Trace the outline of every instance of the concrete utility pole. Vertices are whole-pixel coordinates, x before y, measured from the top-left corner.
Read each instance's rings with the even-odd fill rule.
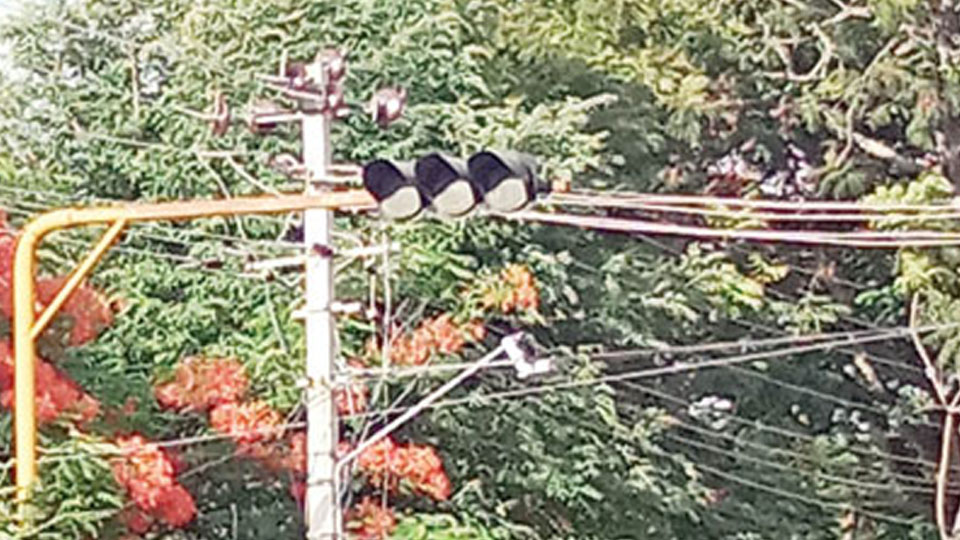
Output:
[[[305,321],[307,393],[307,485],[305,507],[305,519],[308,530],[307,539],[324,540],[337,538],[339,498],[335,474],[335,454],[338,437],[337,411],[332,393],[332,386],[336,348],[335,331],[330,307],[333,301],[333,276],[331,251],[333,212],[327,209],[309,209],[304,212],[304,226],[306,289]],[[302,143],[304,164],[308,174],[305,190],[305,195],[316,195],[322,188],[314,179],[326,178],[331,159],[330,130],[331,119],[325,111],[306,112],[302,122]]]

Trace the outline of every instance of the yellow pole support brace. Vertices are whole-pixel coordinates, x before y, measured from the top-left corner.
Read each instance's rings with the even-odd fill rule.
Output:
[[[340,209],[363,210],[374,208],[376,203],[364,189],[323,193],[316,195],[287,195],[276,197],[260,197],[144,204],[132,204],[104,207],[59,209],[42,214],[24,227],[18,240],[13,269],[13,325],[15,366],[15,445],[17,494],[21,517],[25,517],[30,492],[37,478],[36,461],[35,358],[35,339],[54,316],[71,292],[91,270],[126,224],[136,222],[191,219],[232,215],[294,212],[314,208],[336,210]],[[35,322],[35,289],[36,247],[46,234],[56,230],[79,226],[108,223],[112,226],[89,255],[73,273],[55,300],[56,310],[53,303],[41,316],[40,324]]]
[[[112,225],[101,238],[97,244],[71,274],[67,281],[33,325],[31,333],[31,339],[36,340],[49,325],[55,316],[70,296],[99,261],[126,226],[126,220],[119,220]]]

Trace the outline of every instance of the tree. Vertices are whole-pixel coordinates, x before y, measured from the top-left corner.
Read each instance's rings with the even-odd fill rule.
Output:
[[[6,29],[27,83],[3,85],[3,185],[13,207],[71,201],[237,196],[259,190],[248,178],[278,189],[290,181],[269,166],[273,155],[295,151],[296,138],[287,130],[256,137],[238,126],[219,139],[182,109],[204,110],[215,91],[224,91],[235,110],[251,104],[264,93],[253,74],[274,71],[282,58],[310,58],[322,44],[349,49],[348,102],[362,102],[370,88],[390,83],[406,86],[410,106],[404,120],[383,131],[355,114],[335,131],[338,160],[412,156],[436,148],[464,154],[488,145],[519,148],[544,157],[548,176],[585,188],[757,197],[926,201],[953,196],[957,142],[956,63],[948,35],[957,16],[947,4],[878,0],[863,4],[820,1],[461,1],[214,2],[89,0],[35,9]],[[485,313],[492,336],[520,326],[532,332],[542,352],[558,357],[557,372],[526,400],[489,397],[531,389],[504,372],[490,372],[463,389],[461,405],[440,407],[403,430],[396,439],[436,446],[454,487],[449,502],[430,508],[423,498],[398,499],[398,536],[453,535],[460,524],[489,531],[466,534],[528,538],[926,538],[933,532],[931,506],[942,416],[924,410],[932,402],[916,351],[907,343],[888,340],[646,380],[605,381],[608,376],[734,351],[596,357],[592,352],[846,330],[906,323],[908,300],[920,293],[923,322],[949,322],[954,296],[951,249],[891,253],[643,238],[486,220],[389,225],[346,216],[337,225],[362,242],[380,242],[385,233],[403,245],[399,254],[370,267],[391,277],[391,298],[379,308],[404,327],[417,328],[448,312],[461,324],[481,315],[485,288],[513,263],[528,268],[539,293],[537,310]],[[259,258],[284,251],[276,238],[296,239],[295,226],[281,220],[246,218],[134,230],[94,281],[127,305],[112,327],[95,341],[71,352],[65,369],[107,408],[120,408],[131,396],[141,404],[127,425],[158,441],[208,432],[206,418],[163,413],[153,390],[186,356],[237,357],[250,377],[250,396],[296,419],[302,332],[291,316],[298,292],[283,275],[269,282],[243,279],[241,253]],[[185,447],[183,459],[203,471],[182,481],[198,496],[199,516],[182,535],[230,538],[236,514],[248,538],[289,535],[297,511],[280,480],[248,460],[215,461],[237,447],[221,443]],[[394,329],[346,318],[340,326],[344,360],[362,357],[372,335],[393,335]],[[369,410],[385,408],[399,396],[416,395],[437,378],[371,383]],[[370,275],[354,264],[341,273],[338,295],[366,299]],[[72,237],[60,236],[44,252],[50,272],[75,253]],[[943,331],[930,342],[945,369],[952,364],[954,333]],[[377,415],[345,421],[348,437],[383,423]],[[750,215],[698,220],[707,226],[750,225]],[[85,515],[52,524],[97,527],[102,516]],[[622,217],[670,219],[660,213],[619,211]],[[58,445],[78,445],[75,438],[53,434]],[[467,360],[484,350],[478,345],[462,349]],[[51,509],[71,494],[52,493]]]

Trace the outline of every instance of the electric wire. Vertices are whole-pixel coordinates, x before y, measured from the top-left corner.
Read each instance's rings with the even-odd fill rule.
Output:
[[[960,209],[955,200],[951,199],[942,200],[939,204],[929,203],[923,204],[901,203],[867,203],[852,201],[829,201],[809,200],[789,201],[770,199],[756,199],[691,195],[647,193],[619,191],[602,191],[581,189],[566,193],[555,193],[550,195],[549,201],[579,202],[589,206],[598,206],[630,202],[665,205],[686,205],[776,209],[794,212],[815,210],[824,211],[851,211],[855,212],[876,211],[907,211],[920,212],[955,211]]]
[[[755,430],[785,438],[801,441],[805,443],[814,444],[818,442],[817,437],[808,433],[769,424],[757,419],[751,419],[730,411],[714,411],[721,417],[744,428]],[[931,472],[937,469],[938,463],[920,456],[911,457],[882,451],[876,449],[866,450],[856,445],[843,446],[843,450],[858,454],[867,458],[879,458],[897,462],[912,466],[920,466]],[[618,384],[622,387],[645,394],[688,410],[696,404],[691,401],[635,381]],[[806,459],[813,459],[801,453],[796,453],[798,458],[803,455]],[[787,452],[787,450],[777,449],[776,452]],[[910,475],[903,475],[908,477],[915,478]]]
[[[922,368],[908,364],[904,362],[883,357],[870,352],[853,350],[846,348],[841,348],[837,350],[853,358],[863,357],[877,363],[904,370],[922,374]],[[637,237],[660,250],[675,256],[681,256],[681,252],[646,235],[638,234]],[[771,333],[784,335],[789,333],[781,329],[776,329],[741,319],[737,319],[733,322],[749,328],[762,328]],[[869,328],[878,328],[878,326],[858,318],[845,315],[840,315],[841,320]],[[790,299],[789,296],[773,288],[766,288],[771,294],[784,299]],[[587,269],[594,270],[592,267]]]
[[[659,346],[600,352],[578,352],[558,353],[554,351],[548,351],[538,359],[552,362],[567,361],[573,358],[581,357],[594,361],[627,361],[650,356],[665,355],[686,355],[735,349],[746,351],[753,349],[780,345],[810,343],[831,340],[857,340],[863,337],[885,335],[899,338],[909,335],[911,328],[907,326],[879,327],[874,329],[828,332],[813,334],[755,339],[740,339],[693,345]],[[398,379],[461,370],[471,366],[473,362],[457,362],[418,366],[395,368],[386,371],[386,375],[393,379]],[[359,379],[380,377],[384,375],[384,368],[348,368],[344,369],[344,374]],[[508,367],[514,364],[509,360],[500,360],[491,363],[491,367]],[[932,325],[920,328],[920,331],[949,328],[953,325]],[[902,367],[922,372],[921,368],[903,364]]]
[[[436,401],[426,408],[433,409],[519,397],[537,395],[556,390],[578,388],[689,372],[704,369],[799,354],[832,348],[842,343],[879,341],[895,337],[903,332],[889,331],[861,337],[832,340],[809,345],[789,347],[768,352],[752,353],[712,359],[696,363],[680,363],[668,366],[649,368],[596,377],[591,379],[539,385],[500,392],[481,394],[460,398]],[[233,436],[225,434],[203,434],[156,442],[157,446],[166,447],[180,446],[227,439]],[[344,419],[359,418],[406,412],[411,407],[395,407],[393,408],[341,415]],[[306,422],[292,422],[250,431],[256,434],[269,434],[304,427]],[[960,326],[960,323],[943,325],[935,325],[918,328],[918,331],[930,331],[943,328]]]
[[[689,456],[683,456],[687,461],[674,454],[665,451],[652,445],[647,445],[643,448],[651,453],[675,462],[682,468],[686,468],[691,465],[702,472],[724,479],[754,490],[775,495],[825,509],[844,511],[854,510],[863,515],[879,521],[884,521],[901,525],[913,525],[916,521],[906,519],[887,513],[874,510],[864,510],[863,507],[872,505],[871,501],[859,501],[858,506],[834,500],[828,500],[818,497],[801,494],[793,491],[767,485],[734,473],[723,471],[717,468],[689,458]],[[622,441],[635,444],[634,440],[623,433],[614,431],[613,436]],[[888,504],[879,501],[880,505]]]
[[[960,233],[929,231],[848,232],[775,231],[764,229],[729,228],[715,228],[630,219],[612,218],[593,215],[562,213],[553,213],[541,211],[523,210],[511,213],[494,213],[490,214],[508,221],[573,226],[592,230],[612,232],[657,234],[723,240],[746,240],[750,241],[874,248],[933,247],[945,247],[960,244]]]
[[[694,363],[678,363],[666,366],[628,371],[582,380],[543,384],[516,389],[438,401],[427,408],[433,409],[482,403],[504,399],[538,395],[557,390],[579,388],[618,382],[680,374],[700,370],[747,363],[755,361],[796,355],[829,349],[845,344],[871,343],[896,338],[906,338],[909,334],[909,330],[903,330],[880,333],[855,339],[842,339],[809,345],[790,347],[768,352],[751,353],[710,359]],[[925,331],[959,327],[960,323],[950,323],[924,327]],[[383,410],[344,415],[349,418],[384,414]],[[401,407],[387,411],[391,414],[405,411],[409,407]]]
[[[824,509],[844,511],[853,511],[878,521],[884,521],[905,526],[915,525],[917,521],[902,518],[886,513],[870,510],[865,510],[859,507],[835,501],[829,501],[819,498],[812,497],[776,487],[742,477],[702,463],[695,463],[694,467],[713,476],[735,483],[754,490],[801,502]],[[666,453],[660,453],[665,457],[677,460],[676,456],[671,456]]]
[[[834,213],[821,211],[805,213],[803,202],[781,212],[754,211],[756,207],[745,206],[739,211],[707,206],[689,206],[668,202],[667,195],[655,196],[660,202],[647,202],[640,198],[634,200],[624,199],[608,199],[561,194],[557,194],[542,200],[543,205],[550,205],[595,208],[612,208],[628,210],[649,211],[658,213],[694,215],[740,220],[756,220],[780,222],[798,221],[806,223],[813,222],[887,222],[908,223],[952,219],[960,219],[960,209],[952,204],[948,205],[939,205],[917,206],[908,210],[924,214],[894,214],[905,210],[894,206],[875,206],[859,202],[858,213]],[[710,203],[699,203],[705,205]]]
[[[798,473],[794,468],[775,461],[758,457],[745,452],[736,452],[719,447],[715,445],[676,435],[666,430],[660,435],[666,439],[687,446],[708,452],[717,455],[733,459],[739,462],[750,462],[763,467],[775,469],[783,472]],[[853,488],[871,491],[920,493],[930,495],[934,493],[934,487],[922,488],[885,483],[869,482],[818,471],[807,473],[815,480],[823,480],[828,482]]]

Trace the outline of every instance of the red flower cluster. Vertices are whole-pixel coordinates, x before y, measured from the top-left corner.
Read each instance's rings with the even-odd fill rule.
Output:
[[[371,498],[367,496],[346,514],[346,528],[352,537],[358,540],[381,540],[390,538],[397,525],[396,519],[392,510],[381,505]]]
[[[351,415],[361,413],[367,409],[369,397],[369,389],[367,385],[361,382],[352,382],[347,387],[335,389],[333,395],[339,415]]]
[[[136,507],[131,507],[122,511],[119,515],[119,519],[132,534],[142,535],[149,531],[154,522],[154,518],[150,515]]]
[[[105,298],[89,286],[81,285],[74,292],[60,310],[60,314],[66,315],[72,322],[69,344],[80,345],[94,339],[100,331],[113,323],[113,312]],[[15,236],[3,231],[6,227],[6,215],[0,212],[0,314],[9,319],[13,314],[12,289],[13,263],[17,240]],[[36,286],[37,300],[44,305],[52,301],[56,294],[68,278],[64,277],[37,279]]]
[[[539,291],[534,277],[528,266],[517,264],[512,264],[503,269],[500,273],[497,280],[489,285],[484,289],[481,301],[482,306],[487,309],[495,308],[506,314],[516,311],[524,311],[533,312],[539,308]]]
[[[415,492],[429,496],[437,500],[446,500],[451,494],[451,484],[444,470],[442,461],[434,448],[429,446],[412,444],[398,445],[388,437],[369,447],[358,456],[356,464],[358,469],[367,477],[373,485],[383,485],[393,491],[402,481]]]
[[[459,326],[453,322],[451,315],[445,314],[423,321],[410,335],[392,337],[390,351],[390,362],[395,365],[412,366],[425,364],[430,358],[439,353],[451,355],[460,351],[468,341],[477,341],[485,337],[485,329],[481,323],[473,322]],[[379,355],[375,341],[371,339],[367,344],[368,356],[375,357]]]
[[[113,471],[115,479],[127,492],[136,505],[147,515],[131,515],[127,522],[134,533],[138,529],[149,528],[150,518],[155,518],[173,527],[182,527],[191,521],[196,514],[196,507],[192,496],[174,479],[175,469],[173,462],[169,458],[156,444],[150,443],[141,436],[135,435],[128,437],[121,437],[116,441],[121,456],[113,460]]]
[[[106,298],[89,286],[81,285],[72,294],[60,310],[60,314],[66,315],[72,322],[69,344],[74,346],[83,344],[92,340],[105,328],[113,324],[113,312]],[[37,300],[43,304],[49,304],[69,278],[65,277],[49,278],[38,280],[36,286]]]
[[[176,368],[173,381],[155,387],[155,395],[159,403],[166,408],[203,411],[224,403],[232,403],[238,401],[247,390],[248,382],[243,365],[234,359],[209,359],[198,357],[188,357],[180,362]]]
[[[229,436],[239,444],[248,444],[276,438],[280,432],[276,429],[282,422],[281,415],[264,402],[257,400],[243,402],[224,402],[214,407],[210,414],[211,426],[216,430]]]
[[[99,414],[100,404],[96,399],[81,390],[79,386],[45,360],[38,359],[36,363],[36,412],[38,421],[42,423],[53,421],[63,413],[73,413],[80,424],[88,422]],[[12,349],[8,343],[0,342],[0,406],[12,409],[14,400],[14,361],[12,357]]]
[[[12,285],[13,263],[14,255],[16,247],[16,238],[6,233],[0,233],[0,312],[4,317],[9,318],[13,316],[12,303]],[[0,222],[0,227],[6,227],[5,214]]]
[[[284,437],[278,429],[282,423],[282,415],[260,400],[241,400],[248,384],[242,366],[234,361],[220,360],[207,361],[197,358],[188,358],[178,366],[174,380],[156,388],[157,399],[166,407],[209,411],[211,427],[231,437],[238,445],[240,454],[256,460],[272,471],[288,471],[293,475],[289,493],[300,502],[304,499],[307,464],[306,435],[301,431]],[[442,500],[449,498],[451,487],[440,458],[433,448],[411,444],[398,446],[389,438],[361,453],[357,461],[358,468],[376,485],[385,485],[388,490],[397,490],[402,483],[414,492]],[[420,347],[432,351],[454,352],[466,342],[463,333],[468,331],[473,339],[482,337],[483,326],[478,325],[456,327],[448,315],[426,321],[418,330]],[[366,409],[368,397],[366,385],[358,384],[341,390],[335,397],[340,413],[358,412]],[[370,524],[388,522],[368,513],[359,521],[369,524],[358,527],[358,531],[388,531],[395,525],[385,528]],[[338,449],[339,454],[349,451],[349,443],[341,443]],[[379,538],[379,536],[361,536],[361,538]]]

